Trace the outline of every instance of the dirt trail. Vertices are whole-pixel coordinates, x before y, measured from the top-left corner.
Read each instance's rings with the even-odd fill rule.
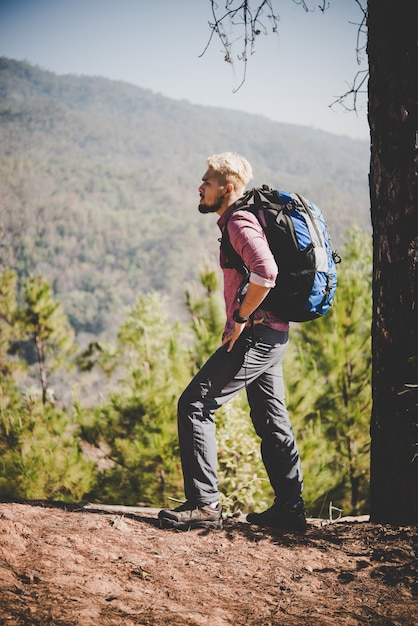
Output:
[[[0,625],[79,625],[214,626],[333,625],[357,626],[361,624],[408,626],[418,625],[418,592],[417,569],[418,536],[416,527],[396,528],[363,522],[343,521],[323,526],[312,521],[305,535],[259,530],[238,519],[227,519],[222,531],[193,531],[182,533],[160,529],[155,510],[124,507],[105,512],[73,505],[38,503],[0,503]]]

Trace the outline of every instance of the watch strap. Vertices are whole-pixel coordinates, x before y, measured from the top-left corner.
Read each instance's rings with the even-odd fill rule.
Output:
[[[239,309],[236,309],[233,313],[233,320],[238,323],[242,324],[245,323],[249,320],[250,316],[245,317],[241,317],[239,313]]]

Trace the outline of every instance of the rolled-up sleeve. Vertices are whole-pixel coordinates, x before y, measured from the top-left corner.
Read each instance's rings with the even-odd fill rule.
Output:
[[[228,231],[231,244],[243,260],[250,273],[250,282],[266,287],[273,287],[277,278],[278,268],[261,225],[254,214],[248,211],[237,211],[229,221],[228,227]]]

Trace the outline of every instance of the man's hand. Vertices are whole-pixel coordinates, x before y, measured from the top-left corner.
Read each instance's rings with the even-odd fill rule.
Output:
[[[240,307],[240,316],[245,318],[250,316],[255,311],[265,298],[269,292],[271,288],[264,287],[251,282],[248,284],[248,289],[243,302]],[[224,338],[222,342],[222,346],[229,342],[228,351],[229,353],[231,351],[235,343],[245,328],[251,322],[241,323],[235,322],[234,327]]]
[[[235,343],[245,328],[249,323],[242,323],[242,324],[235,322],[233,330],[232,330],[223,338],[222,345],[229,343],[227,350],[227,353],[231,351]]]

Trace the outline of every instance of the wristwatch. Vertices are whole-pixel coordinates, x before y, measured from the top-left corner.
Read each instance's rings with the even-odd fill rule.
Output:
[[[245,317],[241,317],[239,313],[239,309],[235,309],[233,313],[233,317],[232,315],[234,321],[240,324],[244,324],[245,323],[248,321],[250,316]]]

